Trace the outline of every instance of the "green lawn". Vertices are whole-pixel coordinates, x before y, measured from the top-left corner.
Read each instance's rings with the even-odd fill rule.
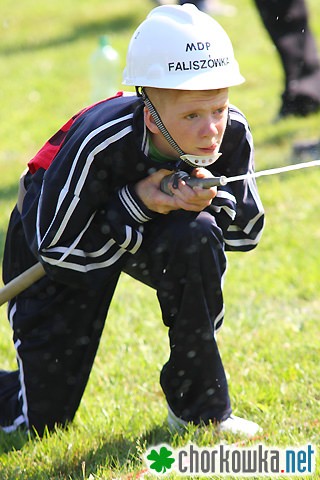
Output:
[[[226,314],[224,326],[218,337],[230,386],[230,391],[235,413],[259,422],[265,431],[257,439],[240,443],[247,446],[258,443],[281,447],[311,444],[319,446],[320,391],[319,342],[320,287],[319,254],[320,229],[318,199],[320,184],[319,170],[315,168],[259,179],[260,194],[266,209],[266,228],[258,249],[246,254],[230,253],[225,288]],[[198,432],[192,426],[183,436],[171,435],[167,430],[165,401],[158,382],[160,370],[168,355],[167,331],[162,324],[155,292],[123,275],[115,296],[89,383],[74,422],[68,429],[60,429],[42,439],[27,439],[20,434],[0,435],[0,480],[32,479],[45,480],[131,479],[140,477],[144,466],[140,457],[149,445],[165,442],[179,448],[191,441],[203,446],[242,442],[237,436],[218,435],[209,427]],[[114,46],[120,53],[124,67],[127,43],[133,31],[153,5],[152,0],[109,0],[40,2],[33,0],[17,1],[1,0],[0,74],[1,78],[0,151],[1,182],[0,193],[0,252],[2,256],[6,228],[11,209],[15,203],[18,178],[26,163],[49,137],[73,114],[89,102],[90,92],[88,61],[100,34],[107,33]],[[238,16],[218,18],[231,36],[246,84],[231,90],[231,100],[247,114],[255,141],[257,170],[285,165],[293,161],[291,151],[293,141],[316,138],[320,136],[320,114],[303,119],[292,119],[273,124],[279,106],[282,87],[282,71],[275,51],[250,0],[228,0],[238,8]],[[15,368],[15,359],[4,305],[0,310],[0,348],[1,368]],[[320,3],[316,0],[309,0],[312,24],[320,48]],[[320,478],[319,460],[313,479]]]

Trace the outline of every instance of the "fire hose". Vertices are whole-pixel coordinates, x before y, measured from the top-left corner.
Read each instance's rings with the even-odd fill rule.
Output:
[[[181,180],[185,181],[188,186],[192,187],[199,186],[208,189],[215,186],[223,186],[229,183],[242,180],[247,180],[260,177],[278,174],[295,170],[317,166],[320,166],[320,160],[316,160],[307,162],[276,168],[229,177],[223,176],[218,177],[200,178],[189,176],[186,172],[180,171],[174,173],[163,178],[161,185],[161,190],[169,195],[173,195],[169,187],[171,183],[174,188],[177,187],[178,181]]]
[[[216,186],[223,186],[233,182],[252,179],[264,176],[268,176],[311,167],[320,166],[320,159],[308,162],[301,163],[265,170],[228,177],[224,176],[205,178],[200,178],[189,176],[186,172],[180,171],[174,173],[167,176],[162,179],[160,187],[163,192],[168,194],[173,195],[169,187],[171,184],[177,188],[179,180],[183,180],[191,187],[199,186],[207,189]],[[0,306],[7,302],[39,280],[46,274],[45,270],[40,261],[28,269],[9,282],[0,289]]]

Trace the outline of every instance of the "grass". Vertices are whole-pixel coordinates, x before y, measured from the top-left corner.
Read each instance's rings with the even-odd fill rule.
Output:
[[[266,209],[267,225],[259,247],[248,254],[230,253],[225,287],[226,319],[218,338],[230,385],[231,398],[236,413],[259,422],[264,430],[263,435],[245,445],[261,442],[271,446],[319,445],[320,383],[318,322],[320,310],[319,235],[318,195],[320,183],[318,169],[258,179],[261,197]],[[181,446],[193,441],[202,446],[212,446],[222,441],[229,444],[241,441],[237,436],[218,436],[210,426],[198,433],[191,426],[183,436],[172,435],[167,431],[165,402],[158,382],[159,372],[168,355],[167,332],[161,321],[159,308],[153,291],[123,275],[115,296],[89,383],[74,422],[66,429],[58,429],[41,440],[16,433],[9,435],[0,434],[0,480],[67,480],[137,478],[142,470],[141,453],[150,445],[166,442],[174,446]],[[152,6],[149,0],[100,0],[69,2],[38,2],[31,0],[17,1],[13,10],[10,0],[2,0],[0,63],[2,112],[0,118],[1,145],[0,156],[1,178],[0,199],[0,250],[2,254],[7,223],[16,198],[17,180],[26,163],[49,136],[75,112],[88,103],[90,94],[88,60],[100,34],[107,33],[120,53],[124,67],[126,48],[130,35]],[[279,107],[282,84],[282,73],[276,53],[261,24],[257,13],[249,0],[237,0],[238,16],[219,19],[231,35],[241,69],[248,82],[231,90],[231,100],[247,114],[255,141],[257,170],[288,164],[292,161],[292,143],[297,140],[319,138],[319,114],[303,119],[289,119],[275,125],[272,121]],[[10,332],[4,305],[0,310],[0,348],[1,368],[16,368]],[[315,0],[309,0],[312,25],[320,46],[319,3]],[[319,478],[319,464],[313,479]]]

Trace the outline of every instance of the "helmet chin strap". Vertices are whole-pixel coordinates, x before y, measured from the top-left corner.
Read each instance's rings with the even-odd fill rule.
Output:
[[[222,154],[218,152],[214,152],[210,155],[202,155],[204,156],[197,155],[185,154],[170,134],[164,125],[157,111],[144,90],[144,88],[141,89],[141,94],[137,91],[142,98],[146,106],[150,112],[154,120],[156,125],[164,137],[173,148],[179,153],[180,159],[189,165],[193,167],[205,167],[209,166],[215,162]]]
[[[212,165],[222,154],[218,152],[214,152],[213,154],[208,156],[206,155],[201,156],[197,155],[185,154],[180,156],[181,159],[189,165],[199,167],[199,166],[206,167]]]

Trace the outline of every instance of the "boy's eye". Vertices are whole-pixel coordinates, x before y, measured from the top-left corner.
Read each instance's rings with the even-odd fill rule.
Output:
[[[216,117],[217,116],[222,116],[224,113],[227,107],[222,107],[212,111],[212,115]],[[199,114],[194,112],[194,113],[187,114],[185,118],[187,119],[191,119],[198,118],[199,116]]]
[[[225,111],[225,107],[223,107],[218,109],[214,111],[213,110],[213,115],[219,116],[223,115],[223,114]]]
[[[190,113],[192,114],[189,114],[185,117],[188,119],[192,119],[197,117],[197,114],[195,113]]]

